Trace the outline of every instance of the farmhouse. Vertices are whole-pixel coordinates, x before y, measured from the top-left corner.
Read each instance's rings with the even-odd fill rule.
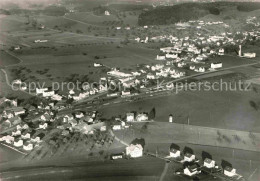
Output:
[[[135,145],[131,144],[130,146],[126,147],[126,155],[131,157],[133,158],[142,157],[143,155],[143,149],[142,145],[138,144]]]

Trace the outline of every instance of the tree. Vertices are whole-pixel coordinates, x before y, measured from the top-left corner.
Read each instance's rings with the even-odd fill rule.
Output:
[[[149,121],[150,120],[153,120],[155,118],[156,112],[156,111],[154,107],[150,112],[148,116]]]

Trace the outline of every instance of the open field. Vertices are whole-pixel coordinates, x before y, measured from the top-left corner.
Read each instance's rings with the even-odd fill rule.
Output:
[[[174,122],[187,124],[189,118],[190,125],[199,125],[203,126],[221,128],[252,131],[259,132],[260,126],[258,119],[260,116],[260,112],[251,107],[249,101],[257,99],[258,95],[252,91],[248,92],[232,91],[189,91],[185,92],[180,92],[178,95],[174,94],[141,101],[110,106],[100,110],[103,114],[104,117],[110,117],[116,115],[123,115],[127,112],[135,111],[140,112],[149,112],[153,106],[156,110],[156,116],[155,120],[159,122],[168,122],[168,116],[173,113]]]
[[[1,163],[6,162],[7,162],[21,158],[23,155],[17,152],[12,150],[1,144],[0,147],[0,166],[1,164]]]

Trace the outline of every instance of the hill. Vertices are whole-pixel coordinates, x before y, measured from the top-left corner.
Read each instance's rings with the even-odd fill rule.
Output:
[[[159,7],[152,10],[141,13],[138,20],[138,24],[142,26],[145,25],[160,25],[171,24],[183,21],[196,20],[203,17],[207,15],[215,15],[217,16],[227,9],[231,9],[235,8],[237,12],[237,13],[244,12],[248,12],[260,9],[260,3],[256,3],[234,2],[217,2],[213,3],[186,3],[175,5],[176,6]]]

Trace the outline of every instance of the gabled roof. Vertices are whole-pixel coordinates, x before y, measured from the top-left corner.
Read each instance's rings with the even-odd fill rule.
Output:
[[[210,164],[214,161],[212,160],[208,158],[207,158],[203,161],[206,163]]]

